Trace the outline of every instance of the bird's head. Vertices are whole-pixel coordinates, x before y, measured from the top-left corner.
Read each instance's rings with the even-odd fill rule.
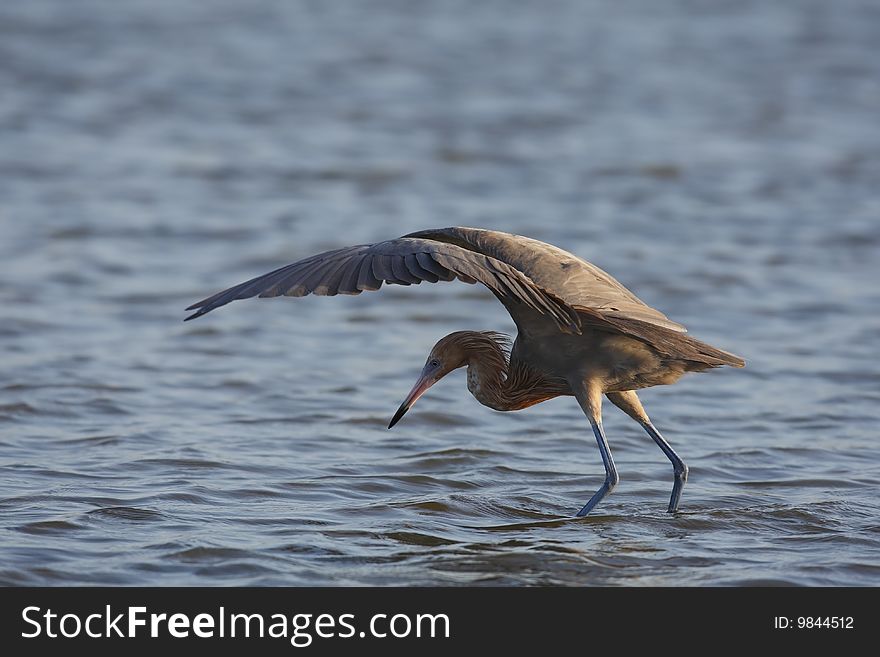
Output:
[[[468,364],[469,356],[466,335],[471,332],[459,331],[446,336],[436,343],[429,355],[417,381],[390,421],[388,428],[392,428],[418,399],[433,385],[452,371]]]

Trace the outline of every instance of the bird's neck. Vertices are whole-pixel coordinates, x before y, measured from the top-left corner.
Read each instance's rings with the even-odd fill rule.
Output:
[[[565,393],[564,383],[545,377],[541,373],[510,357],[501,342],[506,336],[488,333],[477,333],[472,346],[468,349],[467,372],[467,384],[469,392],[482,404],[497,411],[507,411],[518,410]]]

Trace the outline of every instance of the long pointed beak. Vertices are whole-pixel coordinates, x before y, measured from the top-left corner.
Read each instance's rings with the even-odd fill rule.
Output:
[[[436,381],[430,376],[423,373],[418,380],[406,398],[397,410],[387,428],[391,429],[404,415],[410,408]]]

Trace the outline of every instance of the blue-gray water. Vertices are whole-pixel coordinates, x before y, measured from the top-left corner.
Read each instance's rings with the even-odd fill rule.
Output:
[[[762,582],[816,585],[880,585],[878,350],[880,342],[880,8],[875,1],[749,2],[256,2],[35,0],[0,4],[0,525],[0,582],[7,584],[257,585],[384,584],[736,585]],[[700,338],[746,357],[748,368],[691,375],[674,386],[643,391],[645,408],[692,469],[678,516],[664,513],[671,486],[670,464],[637,425],[607,404],[604,421],[623,481],[589,519],[571,518],[603,480],[602,462],[585,418],[570,397],[507,415],[484,409],[467,393],[461,371],[434,387],[392,432],[384,428],[437,339],[456,329],[514,329],[489,292],[462,283],[400,288],[352,297],[243,301],[183,325],[183,307],[220,289],[318,251],[446,225],[481,226],[525,234],[560,245],[606,269]]]

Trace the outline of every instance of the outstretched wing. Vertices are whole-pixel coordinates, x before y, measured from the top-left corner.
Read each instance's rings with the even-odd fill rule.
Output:
[[[543,315],[549,316],[565,332],[580,333],[579,315],[575,309],[552,292],[544,289],[517,267],[492,256],[446,242],[415,237],[405,237],[370,245],[359,245],[326,252],[299,261],[232,287],[191,305],[186,309],[198,311],[185,319],[192,320],[234,300],[258,297],[353,294],[366,290],[378,290],[384,283],[405,285],[458,279],[467,283],[482,283],[506,304],[512,302],[525,305]]]
[[[608,273],[564,250],[541,241],[497,231],[459,227],[419,231],[405,237],[427,239],[456,245],[491,257],[507,264],[521,272],[543,290],[556,296],[570,306],[598,312],[610,318],[632,319],[685,333],[685,327],[671,320],[661,312],[647,305]]]

